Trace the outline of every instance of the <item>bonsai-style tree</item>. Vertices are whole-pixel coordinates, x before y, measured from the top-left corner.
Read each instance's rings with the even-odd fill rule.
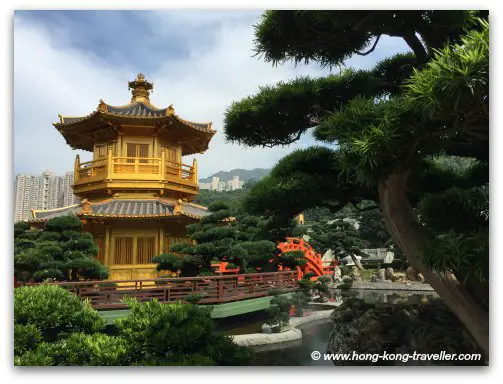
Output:
[[[330,288],[328,284],[331,280],[330,276],[323,275],[325,276],[319,276],[315,284],[314,289],[317,293],[320,301],[324,301],[323,299],[328,295],[330,294]]]
[[[168,270],[172,272],[180,272],[180,276],[212,275],[211,261],[228,262],[227,269],[233,269],[238,268],[240,273],[251,273],[276,271],[278,263],[274,261],[275,244],[273,240],[282,237],[291,226],[290,221],[282,227],[276,226],[271,220],[263,217],[252,216],[242,212],[235,217],[231,217],[231,210],[229,205],[223,202],[213,202],[208,209],[210,214],[197,223],[191,224],[186,227],[193,244],[176,244],[170,248],[173,253],[157,255],[152,260],[157,264],[157,270]]]
[[[313,225],[309,234],[310,238],[310,243],[316,250],[322,254],[331,249],[338,258],[341,259],[349,256],[360,271],[365,270],[356,256],[367,256],[361,249],[368,247],[368,242],[362,239],[360,234],[353,224],[349,222],[338,219],[332,221]]]
[[[300,250],[296,250],[294,251],[290,251],[281,253],[277,258],[277,263],[283,266],[292,270],[295,270],[297,266],[304,267],[307,263],[304,252]]]
[[[180,276],[195,276],[200,273],[209,274],[213,274],[211,266],[212,260],[223,260],[229,252],[236,239],[235,231],[232,226],[225,221],[230,217],[230,209],[227,204],[220,202],[213,202],[208,209],[210,214],[194,224],[187,225],[186,230],[194,244],[184,244],[182,243],[173,245],[170,250],[176,253],[162,254],[154,257],[152,261],[157,264],[157,270],[169,270],[173,272],[180,272]]]
[[[384,216],[378,205],[372,201],[365,201],[360,204],[360,209],[356,217],[358,221],[359,225],[358,231],[361,238],[368,242],[368,248],[385,248],[389,247],[392,240],[386,227],[386,224]]]
[[[187,232],[193,242],[192,244],[175,244],[170,250],[177,253],[159,255],[153,258],[153,262],[158,263],[157,270],[180,271],[180,276],[195,276],[199,274],[213,274],[211,264],[213,260],[228,262],[227,269],[239,268],[240,272],[256,272],[267,267],[273,255],[275,245],[272,241],[260,239],[263,234],[266,221],[260,218],[246,215],[239,219],[231,218],[230,206],[222,202],[213,202],[208,208],[211,213],[199,222],[187,226]]]
[[[90,280],[108,278],[108,269],[97,260],[98,248],[95,244],[91,234],[83,231],[81,222],[77,217],[68,215],[48,220],[43,230],[32,229],[25,223],[16,223],[14,231],[14,267],[17,278],[21,281],[33,280],[39,282],[47,279],[61,281],[85,279]]]
[[[273,146],[291,144],[312,128],[315,139],[337,145],[336,149],[313,147],[295,152],[281,160],[269,175],[252,188],[245,204],[249,212],[288,220],[301,211],[316,206],[337,210],[349,203],[357,204],[363,200],[376,200],[383,213],[389,233],[408,259],[409,263],[423,275],[485,351],[489,351],[488,280],[488,219],[487,202],[489,147],[489,25],[478,17],[486,17],[487,13],[468,11],[267,11],[256,27],[256,51],[266,60],[275,63],[290,61],[314,61],[326,66],[337,66],[353,55],[371,55],[383,34],[402,38],[412,51],[384,59],[369,70],[350,70],[316,79],[306,77],[262,87],[257,94],[234,103],[228,108],[225,118],[225,132],[228,140],[250,146]],[[453,156],[473,159],[470,168],[461,174],[438,163],[438,159]],[[465,216],[460,220],[459,209]]]
[[[270,302],[270,306],[266,310],[266,324],[272,326],[279,326],[274,330],[279,332],[282,328],[288,325],[290,320],[290,309],[292,304],[292,300],[285,296],[277,295],[272,298]]]

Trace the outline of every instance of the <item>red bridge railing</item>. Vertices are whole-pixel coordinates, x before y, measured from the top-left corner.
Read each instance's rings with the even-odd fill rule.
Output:
[[[120,300],[126,297],[136,298],[140,302],[155,299],[165,303],[182,300],[189,294],[204,293],[204,298],[198,302],[204,304],[216,304],[266,296],[271,289],[278,288],[287,292],[295,290],[297,286],[297,271],[282,271],[267,273],[183,278],[167,278],[132,280],[96,281],[62,282],[49,284],[63,287],[74,293],[82,299],[88,299],[95,309],[120,309],[128,306]],[[117,286],[110,286],[113,282]]]

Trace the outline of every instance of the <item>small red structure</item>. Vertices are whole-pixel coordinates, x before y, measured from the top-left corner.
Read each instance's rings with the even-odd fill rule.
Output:
[[[230,269],[226,269],[226,268],[229,263],[227,262],[225,262],[221,261],[223,262],[213,264],[211,265],[214,270],[217,274],[227,274],[236,273],[236,275],[239,271],[239,268]]]
[[[322,260],[322,256],[318,253],[302,238],[293,238],[289,237],[291,238],[286,238],[286,241],[278,244],[278,249],[282,252],[298,251],[299,250],[303,252],[307,261],[306,265],[303,267],[297,267],[300,280],[303,275],[309,272],[314,273],[314,278],[326,274],[330,274],[333,267],[329,266],[326,268],[323,267]]]
[[[333,274],[336,266],[339,264],[336,258],[330,265],[323,266],[322,260],[322,256],[318,253],[302,238],[298,238],[288,237],[285,242],[279,243],[277,247],[281,252],[281,253],[299,250],[303,252],[307,261],[306,265],[303,267],[297,267],[297,278],[298,280],[302,279],[303,275],[309,272],[315,273],[314,274],[313,280],[322,275]],[[211,264],[217,274],[222,275],[237,273],[239,272],[239,268],[233,269],[226,269],[228,262],[221,262],[217,264]],[[279,271],[283,270],[283,267],[279,266]]]

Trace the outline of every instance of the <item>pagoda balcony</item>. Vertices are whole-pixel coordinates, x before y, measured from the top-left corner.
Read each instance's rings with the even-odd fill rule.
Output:
[[[78,194],[104,188],[109,189],[118,189],[123,188],[130,189],[141,188],[158,189],[173,189],[179,192],[195,194],[198,189],[197,164],[195,158],[192,165],[166,160],[164,156],[156,158],[136,157],[117,157],[109,154],[106,158],[80,163],[79,158],[76,159],[74,173],[74,193]]]

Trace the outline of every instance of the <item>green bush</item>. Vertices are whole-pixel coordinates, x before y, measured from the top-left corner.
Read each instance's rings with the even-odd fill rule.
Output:
[[[40,331],[35,324],[14,324],[14,351],[15,355],[19,355],[27,351],[32,349],[42,340],[42,336]]]
[[[108,282],[107,280],[106,282],[104,282],[97,284],[98,288],[101,289],[105,290],[108,289],[114,289],[118,287],[118,284],[112,281]]]
[[[378,273],[378,271],[377,269],[365,268],[362,272],[362,279],[370,281],[374,273]]]
[[[179,363],[183,356],[199,355],[206,356],[205,365],[211,361],[216,365],[246,365],[250,357],[250,351],[246,348],[235,345],[230,338],[214,334],[214,323],[210,316],[211,308],[188,304],[178,303],[166,305],[155,300],[150,302],[140,304],[135,300],[127,300],[131,312],[128,317],[116,320],[116,325],[119,330],[119,336],[123,337],[131,348],[132,352],[131,359],[141,364],[145,363],[151,365],[164,365],[172,363]],[[166,359],[170,356],[174,356],[175,360]]]
[[[190,294],[184,297],[184,301],[191,304],[195,304],[197,303],[205,297],[207,295],[204,293],[192,293],[194,294]]]
[[[41,284],[37,286],[27,286],[14,289],[14,320],[16,324],[25,325],[34,325],[40,330],[45,339],[52,339],[62,332],[72,332],[79,331],[89,333],[97,332],[103,329],[105,323],[102,317],[86,303],[74,294],[58,286]]]
[[[171,304],[164,304],[154,301],[141,304],[134,300],[126,300],[131,309],[131,313],[128,317],[116,320],[113,336],[103,334],[104,322],[101,316],[86,303],[82,301],[75,295],[57,286],[42,285],[34,287],[22,287],[15,290],[14,318],[15,322],[14,346],[15,358],[15,365],[24,366],[66,365],[89,365],[94,366],[115,365],[247,365],[253,353],[247,348],[236,345],[230,337],[215,334],[213,321],[210,315],[212,308],[181,303]],[[195,301],[196,295],[192,295]]]
[[[26,222],[22,222],[22,221],[14,224],[14,238],[16,238],[30,229],[30,227],[28,223]]]
[[[82,333],[72,333],[67,339],[59,340],[52,344],[46,343],[42,344],[36,351],[51,356],[54,365],[75,366],[114,366],[129,365],[130,348],[123,337],[111,336],[100,333],[96,333],[91,335]]]
[[[14,355],[14,366],[50,366],[55,365],[52,356],[48,353],[48,349],[39,347],[35,350],[29,350],[24,353],[20,355]],[[50,345],[49,343],[43,343]]]
[[[291,299],[287,297],[283,296],[276,296],[270,300],[270,306],[266,310],[266,324],[272,326],[277,325],[281,328],[289,324],[290,318],[290,310],[292,303]]]
[[[319,276],[317,280],[314,285],[314,289],[318,294],[320,298],[322,298],[326,295],[330,295],[330,288],[328,285],[328,281],[329,283],[332,279],[328,276]]]
[[[280,295],[286,292],[284,291],[286,290],[279,288],[273,288],[268,292],[268,296],[275,296]]]

